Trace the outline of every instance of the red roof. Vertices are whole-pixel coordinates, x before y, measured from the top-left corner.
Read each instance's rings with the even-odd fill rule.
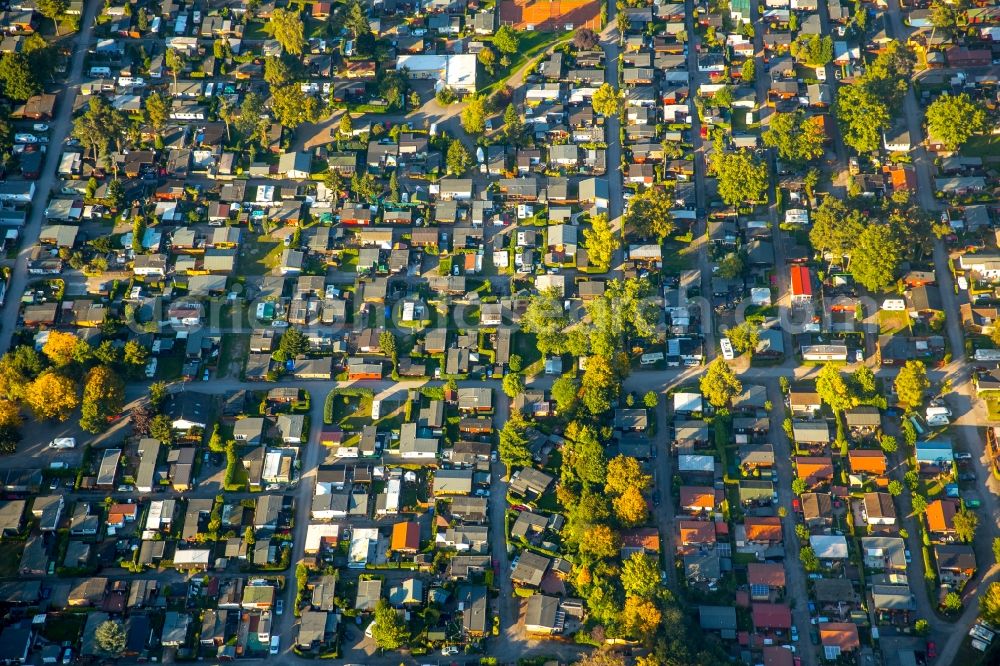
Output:
[[[806,266],[791,266],[791,278],[792,292],[793,296],[812,296],[812,287],[809,270]]]
[[[789,606],[785,604],[755,603],[752,607],[752,617],[754,625],[757,630],[766,629],[774,629],[781,630],[790,629],[791,625],[791,614]]]

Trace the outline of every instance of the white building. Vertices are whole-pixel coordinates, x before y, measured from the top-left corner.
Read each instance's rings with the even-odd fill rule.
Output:
[[[472,54],[452,54],[448,55],[402,55],[397,58],[396,70],[401,70],[405,68],[409,78],[435,80],[435,89],[439,90],[446,87],[458,92],[473,94],[476,90],[476,71],[477,63],[476,56]]]

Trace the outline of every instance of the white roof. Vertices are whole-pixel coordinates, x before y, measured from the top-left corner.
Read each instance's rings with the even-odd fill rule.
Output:
[[[339,535],[339,525],[333,524],[310,524],[307,528],[305,543],[304,549],[306,553],[317,552],[323,539],[336,539]]]
[[[713,456],[705,455],[678,455],[678,467],[679,471],[698,472],[714,472],[715,460]]]
[[[845,536],[831,535],[812,535],[810,538],[810,544],[818,558],[823,559],[847,559],[848,555],[848,548]]]
[[[397,58],[396,70],[406,67],[410,72],[419,73],[436,73],[439,83],[449,87],[463,89],[474,89],[476,82],[476,72],[477,60],[474,54],[426,55],[402,55]]]
[[[692,393],[678,392],[673,395],[673,405],[674,411],[691,412],[699,412],[703,411],[702,398],[701,394],[697,393]]]
[[[186,565],[193,564],[202,564],[206,565],[210,562],[211,554],[211,550],[207,549],[191,549],[187,550],[176,550],[173,561],[175,565],[178,564]]]

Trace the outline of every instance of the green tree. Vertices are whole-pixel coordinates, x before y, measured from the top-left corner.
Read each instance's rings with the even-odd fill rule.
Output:
[[[893,283],[903,258],[903,249],[892,229],[886,224],[870,224],[861,231],[851,252],[850,271],[856,281],[870,291],[877,292],[884,290]]]
[[[127,638],[125,630],[123,626],[120,622],[112,620],[106,620],[97,626],[94,635],[94,640],[98,649],[109,656],[116,657],[120,656],[126,648]]]
[[[972,543],[975,537],[979,522],[978,515],[971,511],[963,507],[960,511],[955,514],[953,519],[956,537],[961,541],[965,543]]]
[[[309,348],[309,344],[308,337],[297,328],[289,327],[282,335],[279,341],[276,354],[279,361],[293,359],[306,353]]]
[[[858,401],[837,365],[825,364],[821,369],[816,381],[816,391],[823,402],[830,406],[834,413],[838,414],[843,411],[857,405]]]
[[[803,36],[792,43],[791,50],[793,57],[813,67],[825,66],[833,60],[833,42],[830,36],[815,35]]]
[[[345,112],[341,117],[338,128],[339,134],[343,137],[351,137],[353,134],[353,125],[351,117],[349,113]]]
[[[150,383],[149,390],[149,401],[154,409],[159,409],[163,404],[168,394],[168,388],[165,382],[161,381]]]
[[[777,113],[773,115],[767,129],[762,135],[765,145],[776,148],[780,157],[784,160],[798,164],[804,164],[822,157],[824,152],[824,144],[827,138],[822,124],[817,122],[812,118],[807,118],[803,112],[799,110],[791,113]]]
[[[128,340],[124,346],[123,353],[123,362],[133,370],[142,370],[148,362],[150,351],[136,340]]]
[[[805,480],[799,477],[797,477],[792,481],[791,486],[794,494],[800,496],[808,490],[808,486]]]
[[[930,387],[930,382],[927,376],[926,367],[922,361],[916,360],[909,360],[900,370],[895,380],[894,385],[900,404],[909,411],[915,409],[923,403],[925,394]]]
[[[553,399],[556,403],[557,412],[561,415],[568,415],[572,413],[578,403],[579,385],[577,381],[573,376],[565,375],[556,379],[552,384],[551,393]]]
[[[896,497],[902,494],[903,488],[903,484],[897,480],[893,480],[888,483],[887,489],[891,496]]]
[[[462,142],[458,139],[453,139],[449,144],[446,159],[446,165],[449,173],[455,175],[462,175],[469,169],[473,161],[471,156]]]
[[[992,544],[992,549],[995,563],[1000,562],[1000,537],[994,537]]]
[[[484,133],[487,113],[485,96],[472,96],[461,113],[461,125],[466,132],[471,135],[480,135]]]
[[[484,46],[477,55],[478,62],[483,65],[484,68],[491,76],[494,72],[495,66],[497,58],[496,53],[493,49],[487,46]]]
[[[507,396],[512,399],[524,392],[525,386],[524,377],[519,373],[511,372],[503,377],[502,384],[502,389]]]
[[[898,443],[896,438],[891,435],[883,434],[880,439],[880,447],[884,453],[889,454],[896,452],[898,448]]]
[[[566,330],[571,322],[563,307],[562,295],[556,287],[550,287],[541,290],[537,293],[532,295],[520,322],[523,330],[536,336],[536,347],[543,354],[561,354],[565,349],[567,338]]]
[[[287,53],[294,55],[301,55],[305,44],[304,31],[304,26],[298,11],[291,9],[273,9],[268,25],[269,31]]]
[[[625,216],[625,224],[627,228],[642,237],[655,237],[661,240],[670,235],[674,231],[675,226],[671,212],[674,206],[674,201],[663,187],[654,187],[633,196],[629,203],[629,209]]]
[[[43,16],[56,21],[65,14],[69,3],[65,0],[38,0],[37,5],[38,10]]]
[[[143,241],[147,226],[145,217],[142,215],[138,215],[133,221],[131,247],[134,254],[141,254],[143,251]]]
[[[508,54],[513,54],[518,52],[520,38],[516,30],[507,25],[503,25],[497,31],[494,36],[493,42],[494,46],[502,52]]]
[[[659,398],[658,394],[654,391],[650,390],[644,395],[643,400],[645,406],[649,409],[654,409],[658,406],[659,402]]]
[[[409,638],[409,633],[406,627],[406,623],[397,611],[390,605],[386,599],[379,599],[374,612],[374,625],[372,629],[372,637],[378,647],[384,650],[395,650],[405,645]]]
[[[504,424],[499,433],[498,451],[500,459],[507,468],[508,474],[516,467],[523,467],[532,464],[532,456],[528,444],[528,440],[526,436],[527,424],[518,410],[512,410],[508,419]]]
[[[995,626],[1000,622],[1000,583],[994,582],[989,585],[986,591],[979,599],[980,611],[980,616],[987,622]]]
[[[167,48],[165,55],[165,63],[170,70],[173,78],[173,91],[176,95],[178,73],[184,68],[186,61],[186,57],[182,52],[174,48]]]
[[[0,58],[0,83],[2,87],[3,94],[13,100],[22,101],[40,93],[42,89],[26,55],[19,53],[5,53]]]
[[[563,463],[560,471],[564,482],[591,484],[595,486],[603,485],[606,480],[606,463],[604,455],[604,448],[598,438],[594,427],[590,425],[582,425],[576,421],[572,421],[567,426],[564,432],[565,442],[563,449]]]
[[[520,143],[524,129],[523,124],[515,106],[512,103],[507,106],[503,117],[504,125],[504,131],[507,141],[516,145]]]
[[[226,448],[220,432],[219,424],[217,422],[213,427],[212,433],[210,437],[208,446],[210,451],[216,453],[221,453],[225,452]]]
[[[281,86],[290,82],[295,76],[291,66],[288,61],[280,56],[269,56],[264,59],[264,71],[263,78],[270,86],[275,87]]]
[[[389,186],[389,199],[391,202],[398,203],[401,201],[401,193],[397,173],[394,169],[390,177]]]
[[[121,112],[111,107],[103,97],[98,95],[91,97],[85,112],[75,119],[72,132],[73,136],[80,140],[81,144],[90,151],[93,157],[99,157],[106,153],[111,143],[120,143],[128,124],[127,120]]]
[[[945,612],[952,613],[958,613],[962,608],[962,600],[958,593],[953,591],[947,593],[944,600],[943,599],[942,607]]]
[[[817,572],[820,568],[820,562],[811,545],[800,549],[799,557],[804,569],[808,572]]]
[[[835,111],[845,144],[862,154],[874,152],[882,146],[882,133],[890,127],[890,113],[887,100],[876,92],[871,84],[860,82],[850,85],[840,86]]]
[[[729,329],[727,335],[734,349],[741,354],[754,351],[759,343],[760,335],[760,328],[754,321],[746,320],[736,326]]]
[[[620,112],[623,99],[621,92],[609,83],[604,83],[595,91],[592,97],[592,106],[595,113],[605,116],[617,116]]]
[[[102,432],[106,427],[109,418],[121,412],[124,406],[124,381],[108,365],[97,365],[87,375],[84,387],[80,424],[83,429],[92,433]]]
[[[714,407],[720,408],[728,405],[734,397],[742,391],[742,385],[729,366],[721,357],[717,357],[708,367],[699,382],[701,391],[706,400]]]
[[[954,96],[945,93],[938,97],[926,110],[926,120],[930,135],[940,141],[950,150],[956,150],[962,147],[972,135],[984,131],[987,127],[986,112],[982,105],[971,100],[965,92]]]
[[[627,596],[633,596],[645,599],[655,599],[666,589],[661,585],[659,566],[657,559],[642,552],[635,552],[622,563],[621,582]]]
[[[168,445],[172,443],[174,437],[171,418],[164,414],[159,414],[150,421],[149,432],[150,436]]]
[[[145,118],[152,130],[158,134],[163,131],[169,118],[170,112],[170,100],[164,95],[158,92],[152,94],[146,98],[144,105]]]
[[[365,9],[360,0],[351,0],[348,4],[344,23],[344,27],[348,29],[355,40],[366,34],[371,34],[371,27]]]
[[[293,129],[306,122],[315,123],[320,119],[322,112],[317,98],[304,92],[298,84],[292,83],[272,90],[271,107],[277,121],[282,124]]]
[[[733,152],[719,150],[714,153],[713,165],[718,179],[718,191],[721,198],[729,205],[757,202],[765,200],[769,180],[768,167],[748,150],[740,150]]]
[[[936,31],[940,31],[945,36],[950,37],[957,31],[960,15],[959,9],[943,1],[936,1],[931,3],[930,8],[930,21]]]
[[[351,184],[351,188],[360,199],[372,201],[382,192],[381,186],[373,174],[367,173],[361,174],[355,173],[352,177]]]
[[[734,94],[732,86],[725,85],[714,93],[712,100],[715,105],[721,108],[729,109],[732,107],[734,100]]]
[[[723,279],[734,279],[740,276],[743,272],[745,267],[743,259],[740,253],[736,252],[731,252],[720,259],[716,264],[716,275]]]
[[[753,84],[756,79],[756,64],[754,58],[747,58],[743,64],[741,70],[741,80],[749,84]]]
[[[585,229],[583,235],[590,263],[599,272],[606,272],[610,268],[613,255],[620,245],[620,241],[611,228],[607,214],[599,213],[592,218],[590,227]]]
[[[926,498],[922,495],[914,493],[911,498],[911,503],[913,514],[919,516],[925,514],[927,509],[928,503]]]
[[[843,257],[849,255],[854,247],[860,234],[866,226],[866,221],[859,211],[849,209],[840,199],[827,195],[818,207],[812,212],[811,219],[812,226],[809,232],[810,242],[816,250],[830,253],[837,262],[841,261]]]

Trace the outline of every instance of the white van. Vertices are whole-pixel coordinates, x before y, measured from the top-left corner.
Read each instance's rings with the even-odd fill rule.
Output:
[[[63,438],[56,438],[49,443],[49,448],[56,449],[70,449],[75,448],[75,438],[69,437]]]
[[[273,635],[270,640],[270,647],[269,651],[271,655],[278,655],[280,648],[280,636],[276,635]]]
[[[734,360],[735,356],[733,347],[731,341],[726,337],[720,338],[720,348],[724,359],[728,361]]]
[[[93,78],[103,78],[110,77],[111,71],[109,67],[96,66],[98,67],[91,67],[89,71],[89,75]]]
[[[926,408],[925,415],[926,422],[931,426],[941,426],[950,424],[951,411],[947,406],[941,405],[931,405]]]

